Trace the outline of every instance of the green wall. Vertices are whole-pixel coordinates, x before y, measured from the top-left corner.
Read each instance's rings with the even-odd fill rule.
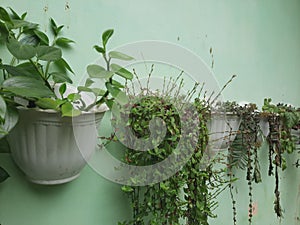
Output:
[[[100,35],[106,28],[115,28],[115,34],[110,46],[114,47],[141,40],[163,40],[188,48],[200,57],[210,66],[214,59],[213,71],[218,82],[223,85],[233,73],[239,75],[224,93],[224,99],[255,102],[261,107],[264,97],[270,97],[276,102],[287,102],[300,107],[300,62],[300,0],[283,1],[279,0],[186,0],[154,0],[150,1],[128,0],[91,0],[79,1],[75,0],[63,1],[46,0],[34,1],[0,0],[0,6],[11,6],[19,13],[27,11],[31,20],[41,23],[43,29],[48,30],[47,24],[49,16],[54,17],[58,24],[66,24],[65,34],[76,41],[76,48],[65,53],[76,74],[77,83],[85,72],[85,66],[97,59],[97,54],[92,50],[92,46],[100,41]],[[112,225],[130,216],[129,204],[118,185],[104,179],[87,166],[78,179],[68,184],[52,187],[44,187],[28,183],[12,162],[9,155],[2,153],[0,157],[0,164],[9,171],[11,178],[0,186],[0,224],[5,225],[84,225]],[[284,172],[281,178],[282,203],[285,210],[285,218],[280,222],[273,213],[273,195],[274,181],[267,176],[267,159],[262,166],[263,184],[255,186],[254,202],[258,205],[253,224],[262,225],[300,225],[296,217],[300,217],[300,169],[291,168]],[[244,178],[245,174],[240,174],[238,201],[239,225],[247,224],[247,187]],[[231,224],[231,205],[228,191],[220,196],[220,206],[217,210],[218,216],[211,224]],[[265,145],[260,151],[261,157],[267,158]],[[209,48],[213,48],[213,59],[209,52]]]

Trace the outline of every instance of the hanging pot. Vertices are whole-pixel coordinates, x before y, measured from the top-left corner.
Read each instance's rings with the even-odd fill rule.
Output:
[[[241,118],[237,115],[233,113],[212,113],[211,118],[207,125],[209,132],[209,150],[214,151],[220,151],[228,148],[230,143],[233,141],[239,129],[240,124],[241,122]]]
[[[19,108],[19,120],[17,124],[8,136],[8,141],[10,146],[13,159],[17,165],[25,174],[31,182],[41,184],[59,184],[68,182],[78,177],[80,172],[86,164],[86,160],[91,156],[97,145],[97,126],[102,118],[106,109],[105,107],[95,113],[84,113],[75,117],[61,117],[60,113],[50,110],[39,110],[35,109]]]

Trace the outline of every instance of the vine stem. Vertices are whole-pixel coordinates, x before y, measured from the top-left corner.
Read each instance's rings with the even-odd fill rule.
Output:
[[[232,204],[233,216],[232,214],[233,218],[233,225],[237,225],[237,221],[236,214],[237,216],[236,207],[236,203],[233,192],[233,187],[232,183],[233,181],[234,175],[232,171],[232,165],[229,164],[232,162],[232,153],[230,153],[228,157],[229,157],[228,169],[228,173],[227,174],[230,180],[229,184],[228,184],[231,200]],[[231,151],[231,150],[230,146],[228,150]]]

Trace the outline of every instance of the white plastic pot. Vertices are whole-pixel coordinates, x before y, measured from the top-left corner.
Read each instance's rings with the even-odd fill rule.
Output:
[[[261,117],[260,120],[259,125],[262,133],[264,137],[267,137],[269,133],[269,126],[268,119],[265,117]]]
[[[59,184],[68,182],[78,177],[80,172],[86,164],[86,160],[91,156],[97,145],[97,127],[104,114],[107,109],[104,106],[99,112],[93,113],[85,113],[75,117],[61,117],[60,113],[48,110],[41,110],[22,108],[19,109],[19,122],[7,137],[10,145],[12,156],[16,164],[25,174],[31,182],[41,184]]]
[[[230,113],[215,113],[211,115],[211,119],[208,123],[207,125],[209,133],[209,150],[214,151],[220,151],[228,148],[231,141],[232,142],[233,141],[236,135],[239,128],[241,122],[241,118],[234,114]]]

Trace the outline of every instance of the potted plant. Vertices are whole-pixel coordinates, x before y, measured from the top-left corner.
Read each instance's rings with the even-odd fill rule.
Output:
[[[235,138],[230,144],[228,149],[227,160],[227,174],[230,180],[236,180],[235,172],[239,169],[246,170],[246,179],[248,187],[248,194],[249,200],[248,204],[249,208],[248,217],[249,224],[253,223],[252,222],[253,212],[253,182],[258,183],[262,181],[261,177],[259,156],[258,152],[262,142],[260,136],[262,135],[261,126],[261,117],[256,105],[252,103],[248,103],[236,108],[236,112],[239,116],[241,121],[237,134]],[[234,182],[229,183],[229,188],[230,196],[232,201],[233,219],[233,224],[237,224],[237,213],[236,202],[234,194]]]
[[[238,169],[246,170],[246,180],[248,187],[249,206],[248,217],[249,224],[252,224],[253,210],[253,183],[261,183],[262,181],[260,167],[261,161],[259,157],[259,152],[262,142],[265,136],[268,143],[269,149],[268,155],[269,157],[269,166],[268,175],[275,177],[275,188],[274,211],[279,218],[283,218],[283,210],[281,206],[281,198],[279,189],[281,178],[279,180],[280,170],[284,171],[288,166],[285,158],[286,154],[290,154],[294,152],[298,144],[294,142],[295,133],[299,128],[300,117],[299,110],[289,105],[280,103],[276,105],[271,103],[271,99],[265,99],[261,112],[257,110],[257,106],[253,103],[247,104],[239,108],[237,112],[241,118],[241,123],[238,134],[229,147],[228,156],[227,173],[231,180],[235,180],[235,174]],[[229,186],[230,195],[232,200],[233,218],[233,224],[237,224],[237,220],[236,201],[234,197],[233,189],[234,183],[230,183]],[[297,167],[297,162],[294,163]]]
[[[110,63],[113,58],[124,60],[131,60],[132,58],[119,52],[108,52],[106,46],[109,39],[113,35],[113,30],[107,30],[102,35],[102,46],[93,46],[102,55],[107,65],[106,69],[98,65],[88,65],[87,70],[90,77],[86,80],[85,85],[75,88],[70,85],[71,81],[69,74],[74,73],[70,66],[62,56],[62,50],[69,47],[73,43],[71,39],[61,36],[63,25],[58,26],[54,20],[50,18],[50,26],[53,38],[51,42],[47,34],[41,31],[38,24],[26,21],[26,13],[19,15],[10,7],[10,13],[0,6],[0,28],[2,40],[12,58],[8,65],[1,59],[0,66],[2,73],[0,89],[2,118],[1,123],[1,136],[7,135],[13,159],[31,182],[42,184],[58,184],[70,181],[77,177],[97,145],[97,126],[111,102],[120,100],[122,84],[113,78],[117,74],[126,79],[132,79],[132,74],[120,66]],[[92,86],[95,81],[100,78],[105,82],[105,89],[100,89]]]
[[[125,148],[123,162],[129,166],[128,177],[124,175],[124,179],[117,180],[125,185],[121,188],[128,196],[131,201],[132,217],[131,221],[125,221],[118,223],[123,225],[132,224],[136,225],[151,224],[180,224],[184,222],[188,224],[208,224],[209,217],[215,217],[214,210],[217,206],[216,196],[221,193],[228,182],[225,171],[221,169],[216,169],[213,165],[218,161],[205,158],[209,138],[208,121],[210,117],[210,107],[207,101],[199,97],[194,97],[199,84],[197,84],[185,95],[179,94],[183,83],[179,77],[174,79],[170,78],[169,83],[164,79],[166,90],[160,91],[148,89],[149,79],[145,88],[140,84],[140,89],[134,88],[133,92],[128,92],[128,103],[122,107],[112,110],[113,118],[114,134],[108,139],[121,142]],[[148,79],[152,76],[150,71]]]
[[[262,108],[263,114],[267,117],[269,125],[269,133],[267,139],[269,146],[269,167],[268,176],[275,176],[275,188],[274,192],[275,196],[274,205],[274,211],[278,217],[283,217],[283,211],[281,206],[280,193],[279,189],[280,183],[279,172],[280,170],[284,171],[287,167],[287,163],[285,158],[287,154],[292,154],[295,150],[297,146],[294,141],[294,137],[299,129],[300,119],[300,110],[292,106],[287,104],[279,103],[276,105],[271,103],[272,99],[265,99],[264,104]]]

